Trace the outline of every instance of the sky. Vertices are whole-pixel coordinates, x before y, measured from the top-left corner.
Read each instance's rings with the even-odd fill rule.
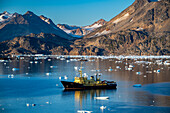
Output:
[[[26,13],[28,10],[34,12],[37,16],[43,15],[51,19],[56,24],[65,24],[82,26],[89,25],[100,19],[105,19],[107,22],[125,9],[132,4],[135,0],[0,0],[0,13],[7,11],[10,13],[18,12],[16,13],[22,14]]]

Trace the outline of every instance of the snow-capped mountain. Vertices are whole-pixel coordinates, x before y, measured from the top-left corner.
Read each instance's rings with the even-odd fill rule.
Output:
[[[74,37],[81,37],[88,34],[93,31],[97,28],[102,26],[107,23],[106,22],[104,19],[100,19],[100,20],[96,22],[91,25],[79,27],[80,26],[75,26],[64,24],[58,24],[57,27],[58,27],[64,31],[68,34]]]
[[[38,34],[42,32],[45,33],[51,33],[57,35],[66,39],[74,39],[74,38],[66,33],[62,30],[57,27],[52,21],[52,20],[47,18],[43,16],[38,16],[32,12],[31,11],[27,11],[24,15],[16,13],[12,14],[5,12],[0,15],[1,19],[0,28],[0,41],[9,40],[13,39],[14,37],[21,36],[30,35],[28,34],[33,33]]]
[[[10,12],[5,11],[4,12],[0,14],[0,23],[2,23],[10,20],[13,16],[13,14],[8,13]]]

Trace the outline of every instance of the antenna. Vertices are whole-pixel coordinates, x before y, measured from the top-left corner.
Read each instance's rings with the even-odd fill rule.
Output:
[[[82,66],[83,62],[81,62],[81,66],[79,72],[80,73],[80,77],[82,77]]]

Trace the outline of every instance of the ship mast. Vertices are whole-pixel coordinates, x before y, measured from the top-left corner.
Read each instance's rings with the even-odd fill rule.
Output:
[[[81,66],[79,71],[81,79],[82,77],[82,63],[81,61]]]

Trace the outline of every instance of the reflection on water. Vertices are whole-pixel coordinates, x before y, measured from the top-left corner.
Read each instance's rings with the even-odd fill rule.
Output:
[[[107,96],[108,93],[109,95],[109,93],[113,95],[115,94],[116,90],[117,89],[114,89],[110,90],[112,89],[107,90],[103,90],[102,89],[98,90],[84,90],[72,91],[64,90],[62,95],[64,96],[62,97],[68,96],[70,94],[74,94],[74,98],[75,100],[76,106],[79,105],[80,105],[81,110],[82,109],[83,101],[89,100],[93,101],[94,99],[94,97],[98,97]]]
[[[100,73],[102,73],[101,79],[106,80],[112,80],[116,81],[118,85],[117,90],[91,90],[69,91],[63,91],[63,87],[58,78],[61,76],[68,76],[68,81],[73,81],[74,77],[78,75],[77,69],[76,71],[74,67],[80,67],[80,61],[71,61],[52,59],[51,60],[45,59],[40,59],[36,60],[32,59],[19,60],[14,60],[10,62],[0,62],[0,112],[9,113],[23,113],[23,111],[29,113],[33,111],[38,113],[55,112],[57,111],[61,113],[76,113],[77,110],[89,110],[95,113],[101,113],[100,106],[107,106],[107,109],[104,110],[105,113],[116,112],[125,112],[128,110],[135,109],[131,112],[136,112],[136,110],[143,109],[143,106],[148,112],[153,112],[154,110],[159,112],[164,111],[168,111],[170,107],[170,98],[169,93],[164,94],[164,92],[170,91],[168,86],[162,85],[162,82],[170,82],[170,75],[169,77],[170,69],[169,65],[157,65],[156,60],[146,59],[139,59],[140,63],[136,60],[122,59],[96,59],[83,63],[83,72],[90,76],[95,74],[97,72],[94,70],[100,70]],[[96,100],[93,98],[99,96],[109,96],[110,100]],[[38,106],[34,107],[26,107],[26,103],[34,103]],[[142,88],[132,88],[133,84],[142,84]],[[132,70],[127,70],[129,67],[129,65],[133,65]],[[9,78],[8,75],[10,75],[13,74],[15,78]],[[160,83],[159,85],[155,84],[151,87],[151,83]],[[20,70],[13,71],[12,68],[17,68]],[[161,107],[159,111],[156,107]],[[7,109],[7,111],[1,109],[3,108]],[[52,103],[47,105],[46,102]],[[112,71],[107,70],[112,68]],[[158,69],[161,72],[157,72]],[[140,71],[140,74],[136,73]]]

